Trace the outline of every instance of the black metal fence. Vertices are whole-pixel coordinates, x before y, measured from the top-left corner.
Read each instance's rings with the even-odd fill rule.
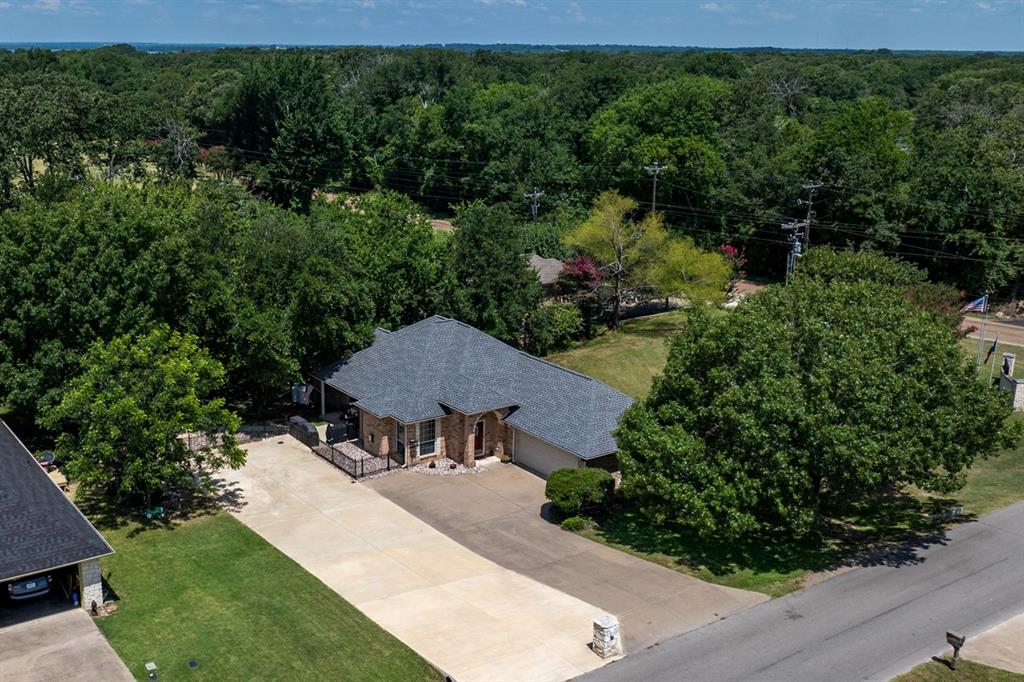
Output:
[[[312,448],[315,453],[352,477],[356,479],[401,467],[401,463],[389,457],[377,457],[364,452],[365,456],[357,456],[347,453],[341,448],[341,444],[333,444],[322,443]]]

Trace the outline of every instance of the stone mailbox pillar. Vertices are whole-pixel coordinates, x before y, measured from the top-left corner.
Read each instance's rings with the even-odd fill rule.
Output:
[[[610,614],[604,614],[593,620],[593,649],[600,657],[605,658],[622,655],[623,651],[621,641],[619,623],[618,619]]]
[[[1002,356],[1003,360],[1002,365],[1002,373],[1012,378],[1015,366],[1015,353],[1004,352]]]

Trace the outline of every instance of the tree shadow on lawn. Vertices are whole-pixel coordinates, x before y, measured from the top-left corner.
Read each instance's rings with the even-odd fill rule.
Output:
[[[76,495],[75,503],[99,531],[113,531],[128,528],[127,537],[132,539],[141,533],[152,530],[173,530],[180,524],[196,518],[208,516],[226,508],[236,510],[245,505],[240,496],[240,488],[215,480],[200,490],[179,496],[173,508],[166,508],[163,516],[145,517],[143,506],[97,488],[80,488]]]
[[[733,541],[702,540],[690,529],[682,525],[654,524],[635,507],[626,504],[597,520],[599,525],[595,532],[608,542],[647,555],[657,555],[700,577],[730,583],[729,577],[736,577],[736,582],[751,585],[766,581],[752,576],[744,580],[737,577],[742,571],[765,576],[778,576],[777,580],[799,579],[803,574],[856,566],[901,566],[923,562],[920,551],[934,544],[946,544],[946,529],[950,521],[941,514],[952,506],[952,500],[930,499],[924,500],[908,495],[894,495],[853,509],[847,517],[830,520],[809,537],[798,539],[769,535],[753,536]],[[960,517],[958,521],[969,521],[971,517]]]

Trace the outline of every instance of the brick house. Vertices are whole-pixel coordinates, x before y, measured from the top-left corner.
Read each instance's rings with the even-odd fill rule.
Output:
[[[599,381],[532,356],[457,320],[434,316],[394,332],[377,329],[373,345],[313,373],[320,390],[320,412],[358,408],[359,438],[364,449],[377,456],[392,456],[407,464],[445,458],[470,466],[483,457],[508,455],[517,463],[543,476],[558,468],[592,466],[617,469],[613,431],[622,412],[633,402],[629,397]]]

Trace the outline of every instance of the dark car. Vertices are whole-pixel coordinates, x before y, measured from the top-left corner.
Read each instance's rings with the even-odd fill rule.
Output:
[[[12,600],[25,600],[30,599],[48,594],[51,588],[52,582],[52,576],[48,575],[35,575],[14,580],[7,583],[7,589],[8,597]]]

